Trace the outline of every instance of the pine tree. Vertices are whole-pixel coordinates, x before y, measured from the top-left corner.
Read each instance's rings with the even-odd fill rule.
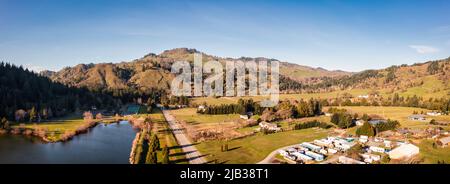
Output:
[[[366,135],[370,137],[371,136],[375,136],[375,129],[372,125],[367,122],[366,121],[363,125],[356,130],[356,134],[359,135]]]
[[[35,108],[34,105],[30,111],[29,117],[29,121],[32,122],[36,120],[37,118],[37,113]]]
[[[149,164],[157,164],[157,156],[156,152],[152,151],[149,149],[149,153],[148,151],[146,158],[146,162],[144,163]]]
[[[9,129],[10,128],[9,123],[7,119],[3,117],[0,122],[0,129]]]
[[[163,164],[168,164],[170,163],[169,156],[169,150],[167,146],[164,146],[162,150],[162,154],[163,158],[161,162]]]

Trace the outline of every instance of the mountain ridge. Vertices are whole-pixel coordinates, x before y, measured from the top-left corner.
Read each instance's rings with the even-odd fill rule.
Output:
[[[360,89],[388,90],[393,91],[420,87],[430,81],[438,87],[429,90],[429,91],[442,90],[450,90],[448,80],[450,80],[450,58],[440,60],[408,65],[392,66],[387,68],[374,70],[367,70],[359,72],[347,72],[339,70],[329,70],[319,67],[316,68],[283,61],[280,61],[280,89],[293,93],[300,92],[309,92],[328,91],[359,88]],[[236,58],[213,56],[195,49],[189,48],[174,48],[176,49],[165,50],[159,54],[149,53],[140,58],[127,62],[114,63],[80,64],[72,67],[68,67],[56,72],[45,71],[40,73],[53,80],[71,86],[82,87],[86,87],[93,90],[126,90],[132,88],[142,90],[154,88],[169,90],[171,81],[175,76],[170,72],[172,63],[182,60],[184,61],[193,62],[194,58],[194,53],[201,53],[203,57],[203,61],[216,60],[223,62],[226,60],[238,61],[257,60],[279,61],[278,60],[261,57],[244,57]],[[437,64],[436,73],[429,73],[429,66],[434,63]]]

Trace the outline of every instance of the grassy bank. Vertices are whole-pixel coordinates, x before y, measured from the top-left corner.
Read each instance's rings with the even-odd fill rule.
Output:
[[[424,159],[423,163],[428,164],[434,164],[438,163],[438,161],[442,162],[443,160],[446,164],[450,163],[450,147],[442,148],[438,146],[433,147],[433,140],[421,140],[419,144],[418,145],[420,149],[420,156]]]
[[[34,122],[32,123],[28,122],[18,123],[14,123],[11,128],[13,133],[19,134],[32,135],[40,137],[45,141],[50,142],[55,142],[62,141],[66,139],[74,136],[79,133],[83,132],[99,123],[113,123],[118,121],[113,118],[108,118],[106,117],[100,120],[94,119],[87,122],[79,115],[73,114],[61,118],[48,120],[40,122]]]

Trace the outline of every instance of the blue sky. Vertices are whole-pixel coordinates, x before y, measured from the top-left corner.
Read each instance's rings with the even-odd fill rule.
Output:
[[[233,1],[216,1],[188,0],[170,1],[56,0],[0,0],[0,60],[28,67],[35,70],[49,69],[56,70],[81,63],[116,62],[133,60],[151,52],[159,53],[164,50],[181,47],[195,48],[206,53],[224,57],[259,56],[278,59],[308,66],[355,71],[382,68],[393,65],[408,64],[450,57],[450,1],[446,0],[419,1],[413,0],[363,0],[265,1],[251,0]]]

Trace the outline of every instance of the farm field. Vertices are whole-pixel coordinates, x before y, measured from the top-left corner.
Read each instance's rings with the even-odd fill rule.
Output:
[[[425,78],[423,86],[416,87],[412,87],[405,90],[396,92],[401,96],[405,97],[412,96],[416,95],[425,99],[434,98],[449,97],[450,90],[440,81],[433,77]],[[331,92],[315,93],[288,94],[280,94],[280,100],[307,99],[313,98],[318,99],[323,99],[336,98],[340,97],[345,93],[351,94],[352,96],[356,97],[359,95],[365,95],[369,94],[373,90],[369,89],[354,89],[350,90],[336,91]],[[207,103],[205,104],[211,105],[228,104],[237,103],[238,99],[242,98],[247,99],[253,98],[256,102],[266,98],[261,96],[246,96],[244,97],[222,97],[218,98],[210,97],[201,97],[193,98],[193,103],[200,104]],[[384,88],[383,90],[378,90],[381,96],[385,98],[389,97],[394,94]]]
[[[433,140],[429,140],[425,139],[424,140],[420,140],[420,142],[418,145],[420,149],[420,151],[419,155],[424,159],[423,163],[428,164],[435,164],[439,162],[437,161],[443,161],[448,164],[449,162],[450,164],[450,147],[448,147],[442,148],[438,146],[437,147],[433,147]]]
[[[266,157],[271,152],[281,147],[295,144],[320,138],[326,137],[332,130],[328,130],[316,128],[310,128],[312,129],[307,129],[283,132],[266,135],[260,134],[240,139],[233,140],[228,142],[229,151],[225,152],[221,152],[221,145],[225,143],[224,141],[208,141],[200,143],[196,146],[202,154],[206,154],[208,161],[220,163],[233,164],[257,163]]]
[[[343,108],[349,110],[352,114],[357,113],[361,116],[365,113],[369,115],[372,114],[376,114],[387,119],[398,120],[402,127],[413,128],[424,128],[431,125],[429,125],[429,120],[433,119],[441,121],[450,121],[450,115],[444,115],[435,117],[431,116],[426,116],[427,120],[425,122],[419,121],[413,121],[408,119],[408,116],[412,115],[414,111],[419,112],[430,112],[430,110],[418,108],[406,107],[397,107],[365,106],[343,106],[337,108]],[[325,112],[327,108],[324,108]]]
[[[228,124],[233,123],[238,120],[240,119],[238,114],[215,115],[207,115],[197,114],[195,108],[185,108],[181,109],[171,110],[171,113],[175,116],[177,120],[181,121],[185,121],[188,124],[199,128],[202,127],[212,127],[217,125],[220,123]]]

